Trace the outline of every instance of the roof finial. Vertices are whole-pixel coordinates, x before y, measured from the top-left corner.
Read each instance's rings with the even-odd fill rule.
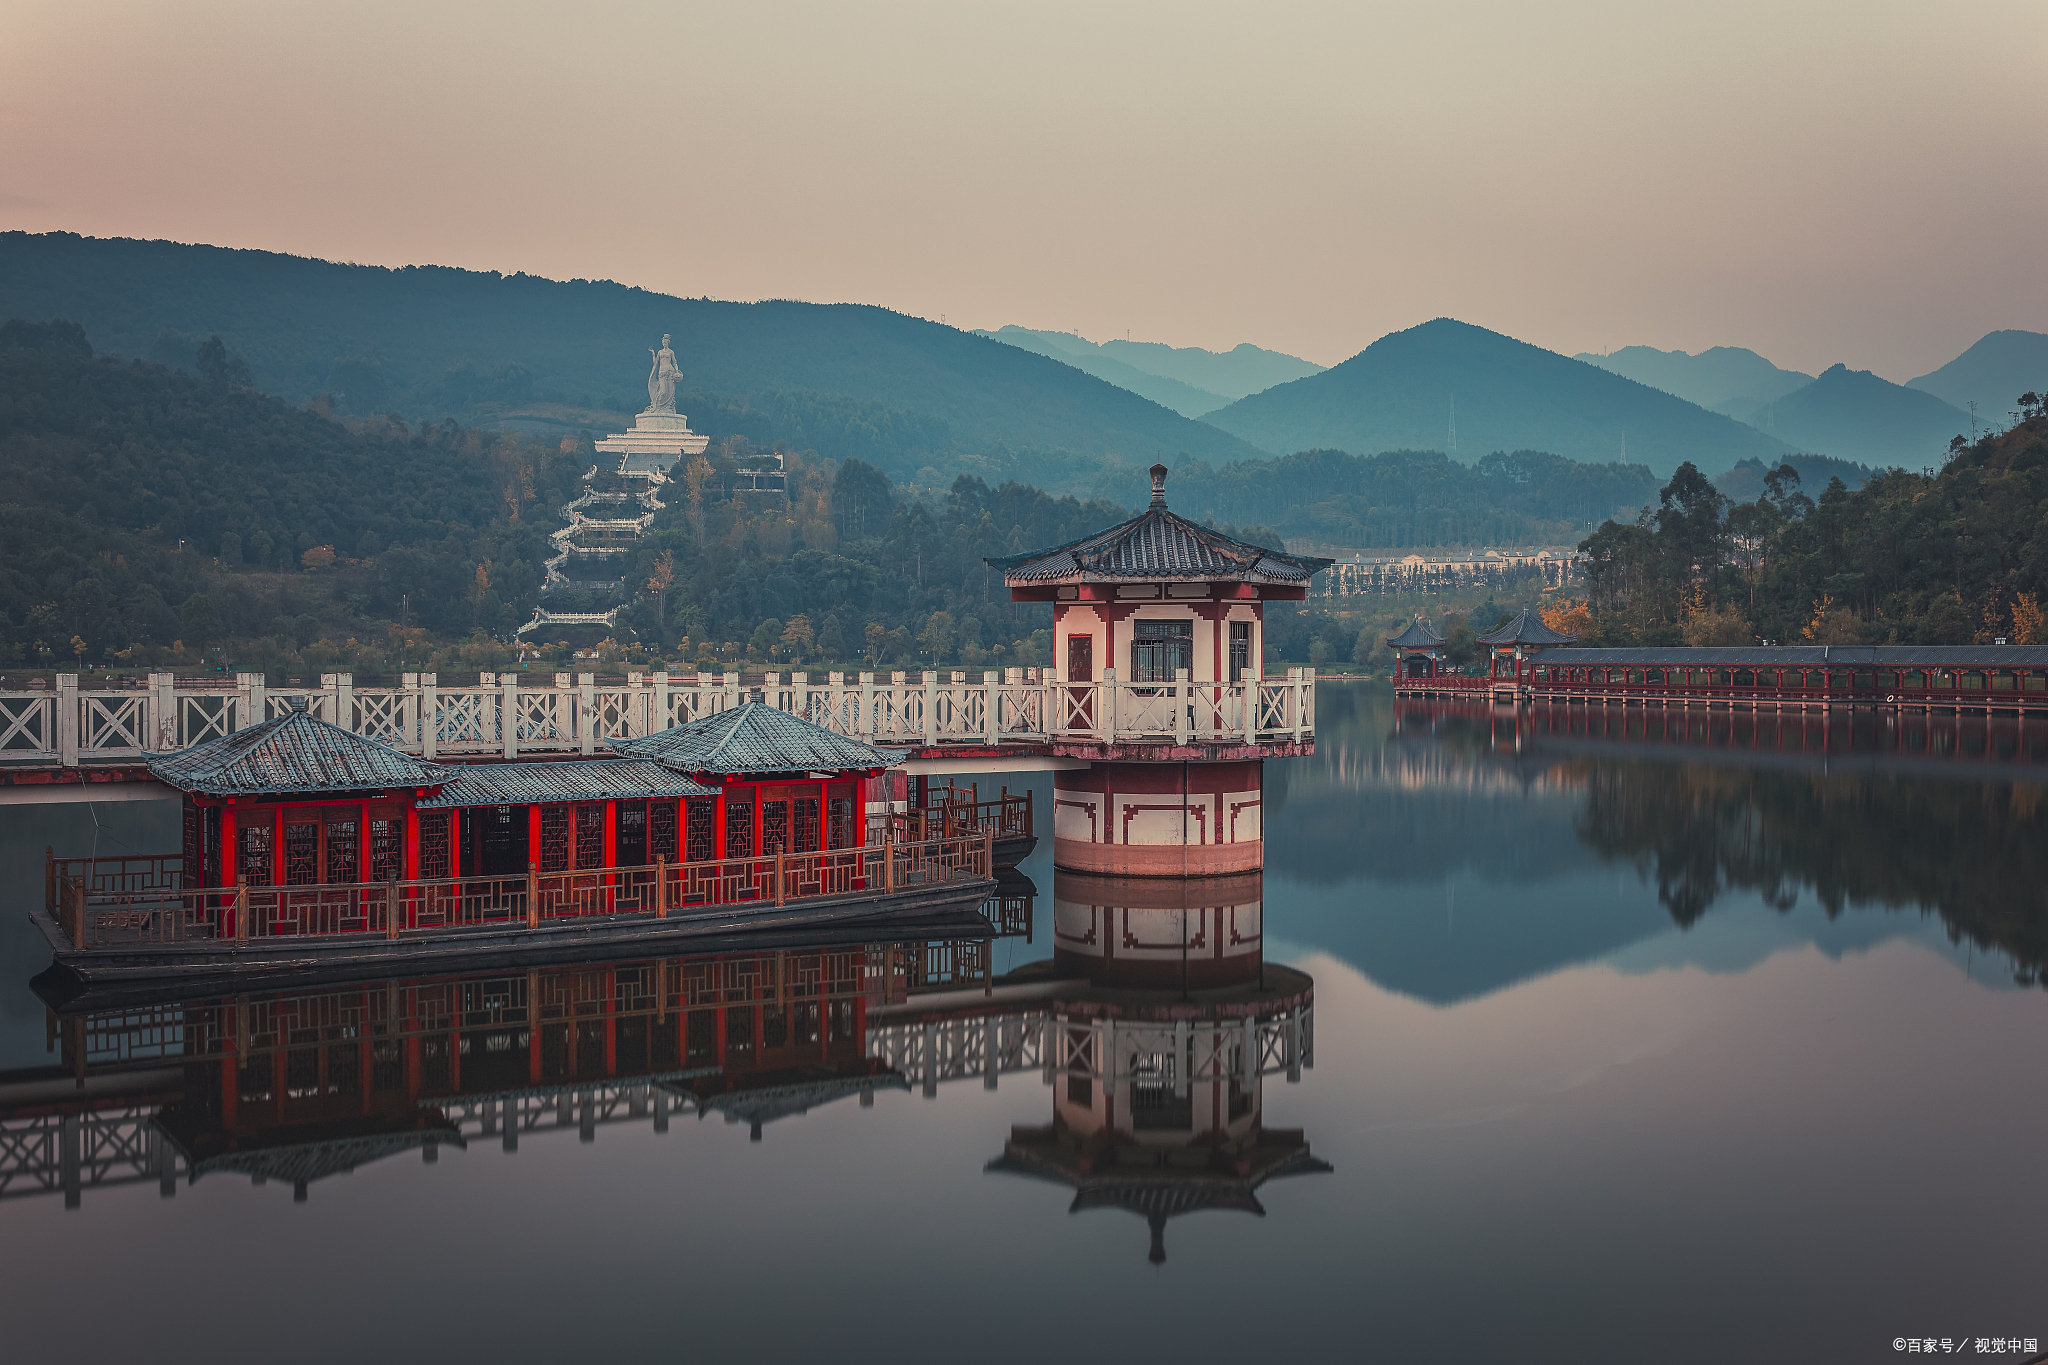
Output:
[[[294,696],[289,699],[289,706],[291,711],[297,713],[304,713],[308,710],[305,696]]]
[[[1163,510],[1166,506],[1165,491],[1165,480],[1169,470],[1164,464],[1154,464],[1149,471],[1152,483],[1150,507]]]

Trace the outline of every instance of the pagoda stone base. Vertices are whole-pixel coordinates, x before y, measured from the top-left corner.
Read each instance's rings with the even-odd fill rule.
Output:
[[[1055,772],[1053,861],[1057,868],[1120,877],[1208,877],[1263,868],[1260,761],[1218,763],[1114,762],[1092,764],[1089,769]]]

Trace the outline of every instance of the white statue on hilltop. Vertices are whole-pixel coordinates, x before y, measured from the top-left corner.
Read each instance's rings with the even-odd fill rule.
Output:
[[[671,334],[664,334],[659,352],[650,349],[652,364],[648,380],[649,406],[645,411],[649,414],[671,415],[675,413],[675,389],[682,376],[671,346]]]

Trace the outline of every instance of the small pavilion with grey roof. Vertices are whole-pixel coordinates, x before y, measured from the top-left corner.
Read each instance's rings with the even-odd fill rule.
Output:
[[[1417,615],[1401,633],[1385,638],[1386,645],[1396,654],[1396,675],[1414,678],[1432,678],[1438,676],[1445,639],[1435,628],[1428,618]]]

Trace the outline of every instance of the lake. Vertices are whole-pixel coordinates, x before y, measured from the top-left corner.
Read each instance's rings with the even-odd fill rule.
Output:
[[[1905,1338],[2037,1349],[2048,1328],[2040,1234],[2048,1215],[2048,997],[2040,975],[2048,947],[2048,728],[1999,719],[1784,716],[1396,705],[1382,686],[1325,684],[1314,758],[1268,763],[1264,882],[1196,892],[1105,886],[1053,871],[1045,838],[992,941],[901,939],[856,961],[845,944],[778,944],[750,956],[171,1001],[108,999],[57,1015],[29,988],[49,954],[21,911],[42,893],[43,846],[71,855],[175,848],[171,803],[9,808],[0,833],[0,1063],[12,1088],[0,1151],[8,1340],[14,1357],[357,1361],[376,1353],[498,1362],[616,1356],[1009,1361],[1104,1349],[1209,1358],[1857,1361],[1905,1355]],[[1270,1017],[1228,1088],[1155,1074],[1124,1120],[1143,1139],[1205,1117],[1253,1139],[1167,1158],[1133,1184],[1054,1129],[1102,1097],[1047,1075],[1034,1047],[1120,1017],[1127,1037],[1251,1039],[1236,1000],[1285,998],[1312,980],[1313,1012]],[[1039,1035],[1058,961],[1083,961],[1082,929],[1169,925],[1143,987],[1169,1003],[1146,1015],[1128,979],[1094,978]],[[80,1058],[101,1125],[84,1124],[69,1198],[29,1148],[77,1098]],[[927,993],[856,1017],[849,994],[879,971]],[[684,1017],[671,991],[749,991],[766,1006]],[[416,1105],[405,1095],[469,1090],[489,1101]],[[183,1064],[191,1049],[229,1046],[249,1060]],[[402,1020],[417,1040],[380,1042]]]

